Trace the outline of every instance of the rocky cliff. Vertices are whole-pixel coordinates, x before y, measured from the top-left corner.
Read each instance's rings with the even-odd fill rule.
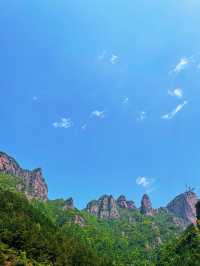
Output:
[[[192,223],[195,224],[196,222],[196,209],[195,207],[197,203],[198,199],[196,194],[192,191],[188,191],[179,195],[167,205],[167,209],[174,214],[179,217],[184,221],[185,226],[186,226]]]
[[[75,209],[74,202],[73,198],[70,197],[69,199],[65,200],[63,209],[66,210],[70,209],[74,209],[74,207]]]
[[[117,204],[120,208],[124,209],[128,209],[131,210],[136,209],[135,203],[132,201],[128,201],[124,195],[120,195],[122,196],[119,196],[117,200]]]
[[[94,215],[99,218],[108,219],[115,219],[120,217],[115,199],[114,200],[113,196],[103,195],[105,196],[100,197],[99,200],[92,201],[87,205],[86,210],[87,211],[91,214]]]
[[[10,175],[19,177],[22,181],[22,185],[16,187],[16,190],[24,192],[27,196],[31,198],[35,197],[41,200],[47,200],[48,196],[48,188],[42,174],[42,170],[39,168],[32,171],[24,169],[18,164],[16,160],[5,153],[0,152],[0,173],[10,174]],[[99,218],[108,219],[116,219],[120,217],[124,213],[123,209],[128,210],[137,210],[137,209],[133,201],[128,201],[124,195],[119,196],[116,201],[113,196],[109,195],[105,195],[96,200],[92,201],[87,205],[86,209],[90,214],[94,215]],[[184,227],[192,223],[195,224],[196,220],[196,210],[195,206],[198,200],[197,195],[192,191],[188,191],[179,195],[168,204],[165,210],[174,214],[175,224],[179,223],[183,221]],[[140,209],[141,214],[148,216],[153,216],[158,212],[152,208],[152,204],[150,199],[148,195],[144,194],[141,201],[141,205]],[[72,198],[68,198],[64,203],[64,209],[74,209],[74,203]]]
[[[148,216],[153,216],[155,214],[155,210],[152,208],[152,204],[150,199],[148,195],[146,194],[144,194],[141,201],[141,209],[140,207],[141,214]]]
[[[24,184],[25,190],[25,194],[29,197],[34,197],[42,200],[46,200],[48,196],[48,188],[42,174],[42,169],[38,168],[32,171],[21,168],[19,164],[17,163],[15,159],[6,154],[7,153],[0,152],[0,172],[16,176],[21,178]]]

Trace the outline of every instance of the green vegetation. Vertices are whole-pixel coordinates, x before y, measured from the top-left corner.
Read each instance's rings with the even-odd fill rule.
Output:
[[[64,235],[81,241],[91,248],[95,253],[105,257],[109,257],[114,265],[139,265],[154,265],[155,257],[155,252],[160,244],[169,240],[180,234],[181,229],[174,224],[173,220],[173,216],[161,209],[154,217],[148,217],[140,214],[139,210],[120,210],[122,219],[112,220],[105,220],[99,219],[91,215],[84,211],[79,211],[75,209],[71,209],[65,210],[65,201],[61,199],[52,201],[42,202],[35,200],[32,201],[33,206],[39,210],[55,224],[60,227]],[[74,224],[75,216],[83,217],[84,222],[84,226],[79,226]]]
[[[22,195],[7,191],[0,190],[0,232],[1,250],[0,257],[1,265],[6,265],[10,259],[9,256],[14,257],[13,265],[26,265],[30,261],[31,265],[54,265],[62,266],[64,265],[69,266],[73,265],[82,266],[89,265],[87,266],[99,265],[97,266],[112,265],[106,259],[100,258],[87,246],[80,240],[78,241],[71,237],[64,235],[61,229],[54,224],[37,209],[32,206],[26,198]],[[23,259],[25,263],[21,262]]]
[[[0,188],[4,190],[14,191],[18,190],[16,191],[23,191],[25,190],[25,186],[21,178],[19,177],[14,176],[2,173],[0,173]]]
[[[20,178],[4,174],[0,174],[0,265],[20,266],[24,265],[33,266],[116,266],[172,266],[177,265],[190,266],[200,266],[200,232],[199,227],[190,226],[180,237],[181,229],[174,224],[172,215],[160,209],[154,217],[148,217],[141,215],[138,210],[126,210],[120,209],[121,218],[116,220],[103,220],[95,217],[84,211],[80,211],[76,209],[66,209],[65,202],[63,199],[43,202],[35,199],[29,200],[22,193],[14,192],[17,190],[23,191],[23,183]],[[81,220],[82,224],[75,223],[77,217]]]
[[[192,225],[190,226],[185,230],[181,236],[161,247],[159,254],[158,252],[157,261],[157,265],[160,266],[175,266],[173,265],[182,266],[199,266],[200,264],[200,220],[197,220],[197,226]]]

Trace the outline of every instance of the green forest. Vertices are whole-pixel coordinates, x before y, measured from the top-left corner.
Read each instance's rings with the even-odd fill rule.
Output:
[[[0,174],[0,265],[10,265],[17,266],[28,265],[49,266],[53,265],[58,266],[163,266],[174,266],[175,265],[196,266],[200,265],[200,220],[200,216],[197,211],[197,226],[190,225],[184,232],[172,222],[173,215],[161,210],[155,215],[151,217],[142,215],[138,210],[121,210],[121,219],[108,220],[96,218],[85,211],[80,211],[76,209],[64,209],[65,202],[63,199],[42,201],[35,199],[28,199],[23,192],[17,192],[16,187],[20,185],[20,178],[10,175],[4,174]],[[82,223],[74,223],[78,219]]]

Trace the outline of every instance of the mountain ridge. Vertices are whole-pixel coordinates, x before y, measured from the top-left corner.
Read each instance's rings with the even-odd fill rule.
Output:
[[[48,196],[48,187],[42,173],[42,169],[41,168],[37,168],[33,170],[29,170],[23,169],[15,159],[4,152],[0,152],[0,173],[8,174],[19,177],[21,178],[25,188],[25,193],[26,193],[28,197],[34,197],[43,200],[47,200]],[[19,190],[20,192],[20,187]]]
[[[89,202],[84,210],[78,210],[75,205],[73,198],[52,200],[42,196],[38,187],[29,182],[29,178],[36,172],[22,169],[16,161],[11,157],[4,153],[0,153],[0,195],[2,198],[0,211],[3,218],[3,225],[8,228],[7,234],[0,230],[0,239],[2,236],[3,242],[0,241],[0,265],[2,251],[4,260],[8,261],[9,252],[13,253],[13,257],[18,257],[24,246],[15,247],[16,243],[15,238],[10,243],[10,235],[15,237],[14,225],[19,226],[16,232],[17,236],[17,241],[20,239],[25,247],[27,258],[33,260],[37,259],[38,255],[33,254],[32,249],[40,253],[41,237],[41,227],[46,233],[46,241],[48,237],[51,225],[55,228],[55,232],[59,233],[61,238],[68,239],[73,239],[75,245],[81,241],[85,247],[89,248],[93,254],[106,260],[109,259],[108,266],[127,266],[131,265],[140,266],[165,266],[156,263],[156,255],[159,249],[170,241],[182,235],[186,226],[193,222],[196,215],[193,208],[197,198],[196,194],[191,191],[187,191],[174,198],[167,206],[156,209],[154,208],[148,195],[144,194],[142,198],[140,207],[136,207],[134,201],[127,199],[123,194],[116,198],[111,195],[103,195],[99,199]],[[31,229],[33,236],[31,246],[29,243],[29,233],[28,227],[32,220],[31,215],[39,217]],[[77,254],[76,246],[73,246],[74,259],[81,257],[80,264],[69,264],[70,265],[91,265],[84,262],[87,257]],[[47,261],[52,262],[52,258],[47,254],[51,254],[51,243],[48,243],[48,248],[45,252]],[[13,226],[10,227],[10,220],[7,218],[9,214],[10,206],[13,206],[11,211]],[[47,185],[43,176],[40,176],[41,183],[45,188]],[[67,265],[69,263],[62,261],[55,265],[60,266]],[[56,259],[61,260],[60,252],[55,254]],[[27,227],[24,240],[24,226]],[[98,266],[96,260],[91,266]],[[60,245],[54,244],[53,250]],[[2,245],[8,245],[9,250]],[[29,174],[24,176],[24,171]],[[49,266],[55,264],[44,264]],[[43,256],[39,258],[43,261]],[[106,265],[104,261],[102,266]]]
[[[111,195],[105,195],[101,196],[98,200],[93,200],[88,203],[85,209],[87,212],[99,218],[104,219],[118,219],[121,217],[120,210],[124,209],[129,211],[138,210],[144,215],[149,216],[154,216],[161,208],[168,212],[172,213],[179,219],[183,221],[179,222],[185,227],[192,223],[195,224],[196,220],[196,211],[195,206],[197,202],[198,198],[196,194],[192,191],[188,191],[178,195],[168,203],[166,207],[161,207],[157,209],[153,209],[150,197],[145,193],[142,198],[141,202],[141,206],[137,208],[133,200],[127,200],[125,196],[121,195],[116,199]],[[23,169],[15,159],[4,152],[0,152],[0,173],[9,174],[19,177],[23,180],[24,187],[22,190],[19,186],[17,190],[24,192],[27,196],[27,197],[40,199],[41,200],[48,200],[48,186],[42,174],[42,169],[38,168],[33,170],[29,170]],[[71,209],[75,208],[73,198],[69,198],[66,201],[65,209]]]

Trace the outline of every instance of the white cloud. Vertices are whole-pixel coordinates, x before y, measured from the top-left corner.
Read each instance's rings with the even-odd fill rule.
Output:
[[[188,102],[186,101],[185,101],[181,104],[180,104],[171,112],[162,116],[161,118],[167,120],[169,120],[173,118],[177,113],[181,111]]]
[[[73,126],[73,123],[71,119],[69,118],[61,118],[61,121],[57,122],[54,122],[53,125],[54,128],[65,128],[65,129],[69,128]]]
[[[91,117],[96,117],[101,119],[105,117],[105,111],[94,110],[93,112],[92,110]]]
[[[87,124],[86,123],[82,125],[81,128],[84,132],[87,128]]]
[[[125,104],[127,104],[129,102],[129,98],[127,97],[124,98],[122,103]]]
[[[147,178],[143,176],[139,176],[136,180],[136,184],[145,188],[149,186],[150,184],[150,180]]]
[[[106,50],[102,51],[102,53],[98,55],[98,60],[100,61],[109,60],[109,62],[113,65],[118,63],[119,61],[119,56],[118,56],[115,54],[108,54]]]
[[[110,63],[113,64],[114,64],[118,63],[119,59],[120,58],[116,55],[112,54],[110,59]]]
[[[149,193],[153,192],[156,188],[154,187],[155,179],[143,176],[139,176],[136,180],[136,184],[141,187],[144,188],[147,193]]]
[[[174,91],[169,90],[168,93],[169,95],[173,97],[182,98],[183,96],[183,92],[181,88],[177,88],[177,89],[172,90]]]
[[[173,70],[173,72],[177,74],[182,71],[186,68],[190,61],[188,58],[184,57],[182,58],[181,58],[179,62],[175,67]]]
[[[147,113],[144,111],[142,111],[138,114],[137,121],[142,121],[146,119],[147,117]]]

